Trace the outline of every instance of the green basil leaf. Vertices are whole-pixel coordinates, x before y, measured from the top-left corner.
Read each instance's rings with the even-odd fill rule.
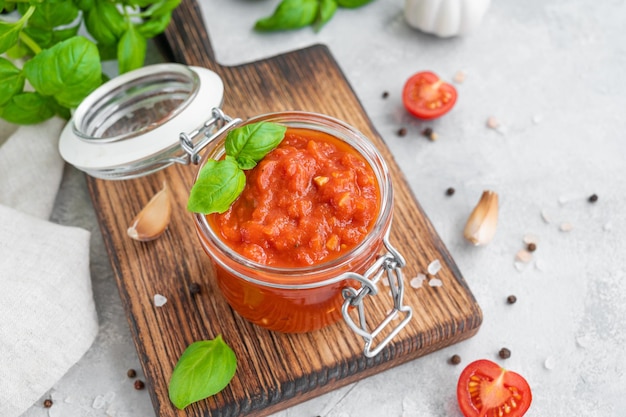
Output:
[[[338,7],[337,0],[320,0],[320,8],[318,17],[315,26],[315,30],[320,30],[322,26],[326,23],[332,18],[336,11]]]
[[[117,37],[105,23],[101,20],[97,10],[95,8],[86,12],[84,19],[85,26],[88,32],[99,44],[108,45],[117,45]]]
[[[83,11],[87,11],[93,8],[95,4],[95,0],[75,0],[74,2],[79,9]]]
[[[229,132],[225,141],[225,150],[226,154],[234,158],[242,169],[251,169],[263,158],[270,152],[280,144],[286,131],[286,127],[278,124],[263,121],[242,126]]]
[[[77,36],[80,27],[80,24],[62,29],[57,29],[53,32],[52,37],[52,45],[71,38],[72,37]]]
[[[86,13],[84,22],[88,32],[100,43],[107,45],[117,44],[120,37],[124,34],[127,29],[128,25],[126,18],[122,15],[114,4],[107,1],[97,0],[94,7]]]
[[[171,13],[155,16],[154,16],[138,26],[138,30],[143,36],[147,38],[151,38],[159,34],[165,30],[169,24],[171,20]]]
[[[191,190],[187,205],[187,209],[192,212],[207,214],[214,213],[221,213],[225,212],[241,193],[245,186],[246,176],[233,159],[225,159],[220,161],[208,160],[199,172],[198,178]]]
[[[337,0],[337,2],[340,7],[347,8],[357,8],[371,2],[373,0]]]
[[[261,31],[283,30],[299,28],[310,25],[314,22],[318,14],[319,6],[319,0],[283,0],[278,6],[271,16],[258,20],[255,24],[255,29]]]
[[[178,409],[183,409],[192,403],[206,398],[219,392],[225,388],[232,379],[236,371],[237,359],[231,348],[223,340],[219,334],[215,339],[195,342],[188,346],[179,359],[173,371],[169,384],[169,398]]]
[[[13,46],[18,42],[20,32],[24,26],[35,10],[35,6],[30,6],[25,13],[18,21],[11,23],[0,21],[0,54],[5,52]]]
[[[30,26],[23,29],[23,32],[27,34],[39,47],[44,48],[51,46],[52,42],[53,34],[53,30],[40,28],[34,26],[32,27]]]
[[[11,62],[9,60],[0,57],[0,106],[4,105],[15,95],[19,93],[23,90],[25,82],[25,77],[22,71]]]
[[[120,74],[142,67],[144,63],[147,49],[147,42],[145,37],[131,24],[127,30],[122,36],[118,44],[117,50],[118,68]]]
[[[150,16],[159,16],[169,14],[180,4],[181,0],[162,0],[153,4],[153,6],[149,7],[147,11]]]
[[[50,99],[42,96],[35,92],[28,92],[15,95],[6,103],[1,116],[8,122],[18,124],[34,124],[42,122],[52,117],[55,113],[54,106]]]
[[[39,27],[38,28],[51,30],[56,27],[72,23],[78,16],[79,9],[75,6],[73,2],[64,0],[62,1],[47,0],[37,4],[37,8],[29,20],[29,26]]]
[[[70,108],[75,107],[90,93],[101,84],[101,66],[97,48],[92,42],[83,37],[78,36],[59,43],[48,49],[42,51],[24,64],[24,70],[27,78],[36,91],[45,96],[52,96],[63,106]]]

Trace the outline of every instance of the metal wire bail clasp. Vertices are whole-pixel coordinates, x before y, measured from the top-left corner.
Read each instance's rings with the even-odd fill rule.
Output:
[[[211,111],[211,118],[206,121],[202,126],[188,133],[182,132],[179,137],[181,146],[188,155],[184,162],[188,164],[190,162],[196,165],[201,161],[200,152],[206,146],[225,132],[242,122],[240,118],[232,118],[227,115],[219,108],[213,108]]]
[[[414,314],[411,306],[403,305],[404,283],[401,268],[405,266],[405,262],[402,256],[389,242],[387,233],[383,241],[388,252],[380,257],[376,261],[363,275],[353,274],[350,278],[358,280],[362,285],[360,289],[356,290],[351,287],[343,288],[343,296],[345,300],[342,307],[342,312],[344,319],[354,332],[363,337],[365,342],[364,355],[371,358],[377,355],[406,325]],[[378,294],[377,285],[383,276],[387,277],[393,301],[393,307],[386,317],[374,329],[370,331],[367,323],[367,319],[363,301],[366,296],[372,296]],[[405,314],[404,319],[399,323],[373,348],[374,340],[399,314]],[[358,316],[358,325],[350,315],[350,307],[356,307]]]

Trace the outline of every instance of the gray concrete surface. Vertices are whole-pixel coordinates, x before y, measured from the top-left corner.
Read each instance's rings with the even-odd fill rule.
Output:
[[[307,28],[294,32],[259,34],[252,31],[254,20],[270,13],[278,1],[206,0],[201,3],[217,59],[223,64],[239,64],[316,43],[328,44],[374,124],[391,149],[417,197],[461,269],[484,312],[484,325],[474,338],[276,414],[280,417],[460,416],[454,395],[458,376],[465,364],[480,358],[491,359],[527,377],[535,398],[527,416],[626,416],[626,358],[623,351],[626,340],[626,238],[626,28],[626,2],[622,0],[494,0],[478,30],[461,38],[440,39],[412,30],[403,20],[403,0],[378,0],[359,10],[341,10],[318,34]],[[81,226],[92,231],[92,276],[101,329],[92,349],[48,394],[56,403],[47,410],[38,402],[23,416],[154,416],[147,391],[135,391],[125,372],[130,368],[140,369],[82,174],[68,166],[53,218],[61,223]],[[399,97],[405,80],[419,70],[432,70],[450,82],[458,71],[465,72],[465,81],[456,85],[460,98],[450,114],[429,124],[415,120],[404,111]],[[485,247],[472,247],[462,238],[463,223],[484,189],[496,190],[500,196],[500,219],[495,240]],[[516,253],[524,247],[523,238],[531,234],[538,238],[537,249],[529,263],[515,263]],[[419,134],[428,125],[440,135],[434,143]],[[513,352],[509,360],[498,359],[498,351],[505,346]],[[451,354],[461,355],[462,363],[454,367],[447,362]],[[485,125],[489,116],[497,119],[501,126],[494,130]],[[518,303],[507,305],[507,295],[516,294]],[[592,205],[586,198],[595,192],[600,198]],[[408,130],[406,137],[396,135],[400,126]],[[451,198],[444,193],[449,186],[457,190]],[[571,231],[560,230],[569,223]]]

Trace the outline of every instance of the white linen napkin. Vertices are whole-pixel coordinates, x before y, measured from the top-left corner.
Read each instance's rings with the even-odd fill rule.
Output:
[[[89,265],[89,232],[79,228],[58,225],[48,221],[61,180],[64,163],[57,150],[58,139],[64,122],[58,118],[37,125],[20,127],[4,142],[0,137],[0,416],[7,417],[19,416],[44,394],[81,358],[91,345],[98,331],[98,322],[92,293]]]

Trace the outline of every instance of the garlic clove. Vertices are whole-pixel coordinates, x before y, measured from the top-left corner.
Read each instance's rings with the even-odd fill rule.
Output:
[[[159,237],[166,229],[170,221],[171,211],[170,195],[166,184],[164,181],[163,189],[153,196],[147,204],[137,215],[131,222],[131,226],[127,229],[127,233],[130,238],[140,241],[150,241]]]
[[[483,245],[489,243],[494,237],[496,230],[498,218],[498,193],[488,190],[484,191],[478,203],[470,215],[464,229],[464,237],[469,241],[475,245]]]

